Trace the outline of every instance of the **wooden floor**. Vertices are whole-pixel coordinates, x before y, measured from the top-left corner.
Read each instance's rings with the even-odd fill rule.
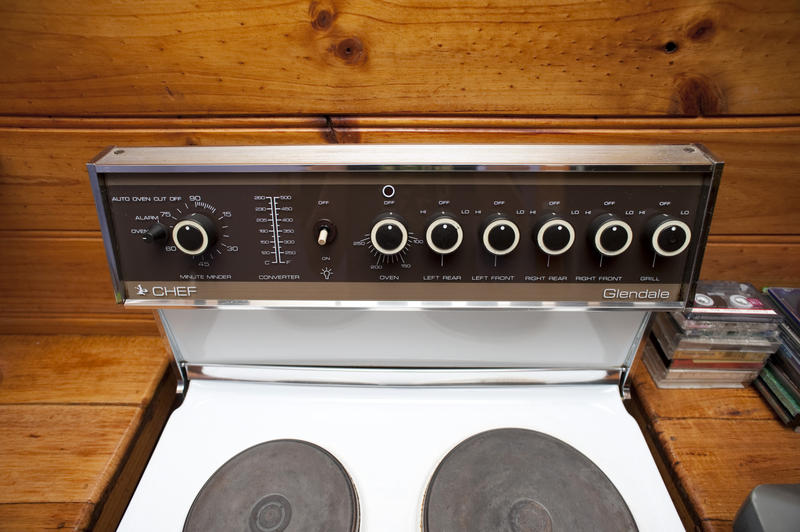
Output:
[[[764,483],[800,483],[800,435],[780,423],[758,393],[751,387],[742,389],[694,390],[658,389],[643,365],[638,363],[630,377],[635,413],[660,465],[677,506],[688,529],[730,531],[737,511],[754,486]]]
[[[0,479],[0,530],[113,530],[120,519],[174,401],[175,381],[167,363],[167,353],[159,337],[61,336],[20,336],[2,335],[0,339]]]

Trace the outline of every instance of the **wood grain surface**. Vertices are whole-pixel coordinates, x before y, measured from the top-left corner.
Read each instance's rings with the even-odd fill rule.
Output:
[[[730,531],[736,512],[752,489],[762,483],[800,483],[800,435],[783,426],[754,388],[711,390],[663,390],[656,387],[643,364],[638,364],[630,376],[634,401],[644,415],[638,419],[658,458],[666,465],[666,481],[680,499],[677,506],[684,508],[687,528],[712,531]]]
[[[150,337],[66,336],[5,336],[0,361],[0,391],[0,405],[98,403],[139,407],[150,401],[159,383],[157,376],[165,372],[167,360],[160,339]],[[93,386],[88,384],[100,382],[113,383],[107,386]]]
[[[787,114],[800,112],[798,38],[800,7],[794,0],[752,3],[743,0],[682,2],[614,1],[601,4],[584,0],[554,4],[541,1],[409,0],[402,2],[372,2],[367,0],[219,1],[182,2],[163,0],[105,5],[89,1],[11,0],[0,6],[0,51],[5,63],[0,75],[0,114],[31,115],[174,115],[361,114],[452,113],[538,115],[704,115]]]
[[[167,354],[159,337],[0,336],[0,426],[0,463],[0,530],[90,529],[98,522],[108,523],[103,530],[113,529],[124,509],[151,450],[155,435],[159,433],[174,398],[175,382],[167,367]]]
[[[0,504],[0,528],[3,532],[56,530],[75,531],[82,531],[87,529],[82,525],[88,521],[87,515],[94,509],[90,503],[34,503]]]
[[[98,486],[103,486],[109,481],[109,459],[125,435],[132,430],[132,423],[138,423],[139,408],[132,406],[37,405],[0,405],[0,420],[4,429],[0,434],[0,445],[3,449],[3,475],[0,483],[1,503],[22,503],[45,500],[64,502],[82,502],[96,500]]]

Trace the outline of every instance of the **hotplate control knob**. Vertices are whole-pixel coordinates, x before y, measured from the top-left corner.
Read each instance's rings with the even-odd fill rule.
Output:
[[[680,254],[688,247],[691,240],[691,230],[685,222],[676,219],[666,214],[660,214],[649,220],[646,227],[648,240],[653,250],[659,255],[666,257],[672,257]]]
[[[482,243],[485,249],[496,256],[500,256],[509,254],[518,246],[520,239],[520,232],[518,226],[512,221],[502,214],[496,214],[487,218],[482,227],[481,234]]]
[[[611,257],[619,255],[625,252],[630,246],[633,240],[633,232],[629,224],[623,221],[613,214],[608,213],[600,216],[593,221],[590,226],[590,239],[596,250],[601,254],[605,256]]]
[[[216,241],[218,236],[216,225],[209,217],[203,214],[193,213],[176,223],[172,232],[172,237],[176,246],[181,252],[192,256],[201,254],[211,247]]]
[[[394,255],[402,251],[408,243],[408,233],[404,221],[398,216],[390,212],[380,215],[375,221],[370,232],[370,240],[373,247],[380,253],[386,255]]]
[[[463,240],[463,231],[461,225],[451,216],[445,213],[441,213],[433,219],[426,229],[425,235],[427,244],[431,250],[442,255],[449,254],[458,249]]]
[[[555,214],[549,214],[541,219],[537,224],[534,229],[533,237],[540,250],[551,256],[560,255],[568,251],[573,245],[575,238],[575,231],[572,225],[562,218]]]

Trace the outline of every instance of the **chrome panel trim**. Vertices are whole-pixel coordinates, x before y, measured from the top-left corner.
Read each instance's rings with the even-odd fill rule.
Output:
[[[88,163],[87,168],[90,178],[90,183],[98,216],[102,239],[111,277],[116,303],[123,303],[125,296],[125,288],[118,269],[112,241],[110,223],[106,213],[111,211],[105,208],[104,200],[104,196],[101,190],[100,180],[96,166],[92,163]],[[115,148],[110,147],[96,157],[96,159],[102,158]]]
[[[243,165],[200,164],[194,165],[101,165],[96,167],[99,173],[252,173],[272,173],[345,172],[479,172],[607,172],[611,173],[656,172],[674,173],[692,171],[709,171],[712,165],[663,165],[659,164],[645,165],[494,165],[405,165],[401,167],[389,165],[304,165]]]
[[[141,173],[160,172],[329,172],[340,171],[355,172],[460,171],[483,172],[550,172],[581,171],[585,172],[696,171],[710,171],[714,161],[694,145],[608,145],[466,144],[384,145],[237,146],[209,147],[117,147],[96,160],[97,172]]]
[[[691,265],[687,265],[693,274],[688,281],[689,287],[684,298],[688,305],[693,305],[696,288],[696,284],[698,280],[710,232],[711,220],[715,206],[719,188],[721,183],[721,176],[724,166],[724,162],[720,161],[713,157],[703,145],[695,145],[698,149],[702,149],[710,159],[714,160],[712,171],[711,180],[709,185],[710,189],[708,194],[702,223],[703,231],[699,236],[699,240],[695,249],[697,250]]]
[[[186,364],[185,369],[189,379],[221,380],[291,384],[358,386],[455,386],[588,384],[618,384],[621,376],[621,368],[587,369],[577,369],[477,368],[473,369],[363,368],[323,367],[231,365],[202,365]]]
[[[154,317],[161,337],[172,359],[170,365],[177,378],[176,393],[182,400],[188,390],[188,379],[183,364],[184,359],[179,347],[179,343],[167,319],[162,310],[154,310]]]
[[[684,302],[616,302],[587,304],[571,302],[541,301],[402,301],[398,300],[374,301],[298,300],[211,300],[169,299],[129,299],[124,302],[126,307],[150,309],[165,308],[210,308],[232,310],[265,309],[341,308],[346,309],[368,310],[409,311],[435,309],[457,310],[462,309],[495,309],[520,310],[549,309],[559,311],[631,310],[679,310],[684,308]]]
[[[624,363],[622,369],[622,373],[620,381],[620,393],[623,398],[629,395],[627,380],[631,369],[636,358],[641,352],[652,328],[653,316],[653,312],[647,312],[643,318],[642,322],[637,330],[632,341]]]

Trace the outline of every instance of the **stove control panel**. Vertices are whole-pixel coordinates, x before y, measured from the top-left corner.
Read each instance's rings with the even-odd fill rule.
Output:
[[[361,306],[548,306],[665,308],[682,306],[697,279],[721,165],[699,146],[423,146],[313,146],[301,147],[215,148],[115,148],[89,164],[118,300],[144,305]]]

